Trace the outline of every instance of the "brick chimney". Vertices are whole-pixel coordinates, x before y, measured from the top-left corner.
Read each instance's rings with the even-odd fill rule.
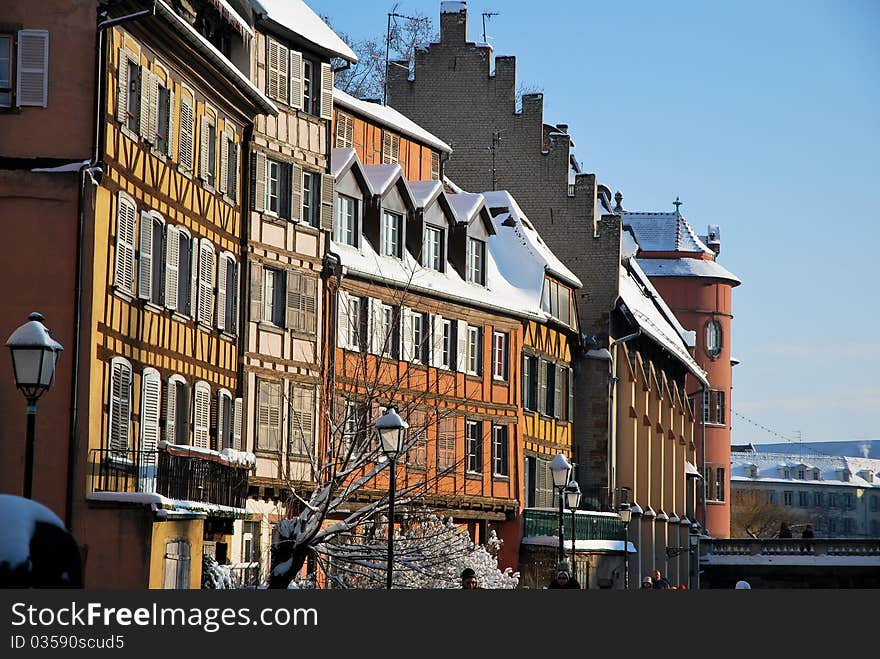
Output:
[[[467,3],[464,1],[441,1],[440,26],[440,35],[441,43],[465,43],[467,40]]]

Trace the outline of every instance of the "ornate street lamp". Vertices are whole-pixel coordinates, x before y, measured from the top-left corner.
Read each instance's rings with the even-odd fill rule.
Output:
[[[565,495],[568,507],[570,509],[572,518],[572,529],[571,533],[572,539],[572,570],[576,571],[576,542],[577,538],[576,531],[576,512],[580,505],[581,497],[581,491],[578,482],[573,480],[565,487]]]
[[[622,506],[618,512],[620,520],[623,523],[625,531],[624,558],[624,586],[625,590],[629,590],[628,581],[628,532],[629,524],[631,520],[633,511],[630,508],[628,503]]]
[[[27,401],[27,425],[24,488],[24,497],[30,499],[32,495],[36,406],[37,401],[51,386],[54,376],[58,356],[63,349],[62,345],[52,338],[49,331],[42,322],[44,318],[40,313],[34,312],[29,315],[29,320],[14,331],[6,342],[11,351],[16,385],[22,392]]]
[[[381,448],[388,460],[390,468],[389,489],[388,538],[388,551],[386,588],[391,590],[393,578],[393,537],[394,517],[395,477],[396,458],[402,452],[408,427],[408,423],[399,416],[394,407],[389,407],[385,413],[377,420],[376,427],[380,440]]]
[[[565,487],[569,480],[569,476],[572,467],[570,463],[562,453],[556,455],[550,464],[554,487],[558,489],[559,537],[558,562],[562,562],[565,558],[564,549],[564,532],[563,509],[564,504],[563,493]]]

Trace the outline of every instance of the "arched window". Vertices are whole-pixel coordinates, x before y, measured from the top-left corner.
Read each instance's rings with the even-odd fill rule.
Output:
[[[720,322],[716,320],[710,320],[706,325],[706,350],[710,357],[716,358],[721,354],[722,348],[722,330]]]

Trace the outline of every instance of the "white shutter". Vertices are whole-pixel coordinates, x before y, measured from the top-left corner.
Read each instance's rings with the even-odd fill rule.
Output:
[[[298,222],[303,220],[302,214],[303,208],[302,198],[303,178],[303,168],[295,164],[291,168],[292,172],[291,193],[291,221]],[[315,203],[314,194],[312,203]]]
[[[467,356],[468,350],[468,325],[466,321],[456,320],[456,341],[457,345],[456,356],[456,370],[459,372],[467,372],[468,362]]]
[[[390,346],[391,337],[386,337],[383,320],[383,306],[380,300],[371,298],[367,298],[367,310],[368,316],[367,323],[369,336],[368,343],[368,351],[373,354],[382,354],[384,346]]]
[[[175,96],[173,90],[169,83],[168,92],[168,112],[167,125],[163,127],[166,135],[166,154],[168,157],[172,157],[173,151],[173,142],[175,126],[175,117],[174,113],[175,107]]]
[[[400,319],[401,325],[401,345],[402,343],[401,357],[403,361],[412,361],[414,356],[415,348],[413,338],[413,313],[409,308],[401,307]]]
[[[200,240],[194,237],[191,241],[190,287],[189,304],[187,315],[194,319],[198,319],[199,282]]]
[[[253,206],[254,210],[261,211],[265,210],[266,196],[266,154],[257,151],[254,155],[253,199]]]
[[[168,225],[166,228],[166,247],[165,270],[165,307],[172,310],[177,309],[179,266],[179,242],[180,234],[178,229],[174,226]]]
[[[431,336],[430,353],[431,365],[435,367],[441,367],[442,363],[443,343],[443,316],[431,314],[430,318],[431,326]]]
[[[114,283],[116,287],[132,295],[134,291],[135,239],[136,227],[136,208],[133,201],[130,197],[119,194],[118,199],[117,237],[116,244]]]
[[[147,67],[140,65],[140,77],[141,81],[140,88],[140,110],[139,129],[140,135],[149,142],[153,142],[153,135],[150,134],[150,113],[151,102],[150,100],[151,94],[150,90],[151,86],[151,73]]]
[[[234,450],[242,450],[241,438],[242,430],[242,407],[243,405],[242,398],[235,398],[233,406],[233,418],[232,441]]]
[[[330,63],[322,63],[321,68],[320,117],[328,120],[332,119],[333,98],[334,76]]]
[[[340,290],[337,294],[337,346],[343,348],[348,348],[350,340],[349,326],[349,294],[345,291]]]
[[[271,98],[278,99],[279,86],[278,85],[278,65],[280,46],[278,42],[270,38],[267,41],[267,93]]]
[[[141,214],[139,251],[138,270],[138,297],[148,300],[152,298],[152,267],[153,223],[152,216],[146,211],[142,211]]]
[[[297,51],[291,50],[289,60],[290,65],[289,74],[290,83],[289,86],[289,104],[294,108],[299,109],[303,109],[303,63],[302,54]]]
[[[141,452],[139,482],[139,492],[155,492],[155,486],[157,459],[156,451],[159,439],[159,428],[161,385],[161,380],[158,372],[152,369],[147,369],[142,373],[141,405],[141,439],[140,448]]]
[[[227,295],[232,295],[232,318],[233,324],[232,328],[227,328],[227,330],[231,330],[234,334],[238,334],[239,316],[239,305],[241,288],[240,283],[240,264],[236,262],[235,264],[234,291],[227,291]]]
[[[119,52],[117,74],[117,100],[116,117],[119,122],[126,125],[127,119],[128,92],[129,82],[128,67],[129,59],[124,49],[120,48]]]
[[[18,58],[16,98],[18,106],[30,106],[47,107],[49,64],[49,34],[47,30],[26,29],[18,31]]]
[[[159,93],[160,83],[157,74],[146,71],[147,80],[148,104],[149,108],[147,129],[143,132],[147,141],[151,143],[155,143],[158,131],[159,97]]]
[[[194,110],[194,100],[190,97],[186,96],[182,94],[180,101],[180,125],[178,155],[180,165],[185,171],[192,172],[194,161],[193,147],[194,143],[195,119]]]
[[[228,393],[218,390],[216,398],[216,416],[217,420],[216,429],[216,449],[219,451],[226,447],[224,443],[225,434],[224,433],[226,427],[231,421],[231,419],[226,418],[224,414],[224,399],[228,397]]]
[[[207,115],[203,115],[200,125],[200,150],[199,171],[198,176],[203,182],[207,182],[208,169],[209,147],[210,138],[209,123]]]
[[[207,239],[201,239],[199,245],[200,254],[198,268],[199,274],[198,319],[200,323],[209,326],[213,325],[214,293],[215,257],[212,244]]]
[[[194,389],[194,428],[193,445],[200,448],[209,449],[210,445],[209,425],[210,423],[210,386],[205,382],[197,382]]]
[[[220,331],[225,329],[225,316],[227,292],[226,287],[226,280],[228,261],[226,255],[221,254],[218,260],[216,308],[217,320],[217,327]]]
[[[176,430],[175,426],[176,420],[176,404],[177,400],[176,389],[176,381],[173,377],[168,380],[166,413],[165,436],[165,441],[171,443],[175,443],[176,439]]]
[[[227,184],[228,180],[229,158],[229,141],[231,137],[228,132],[224,131],[221,135],[220,154],[220,162],[218,188],[221,193],[228,193],[228,188]]]
[[[127,454],[129,447],[131,388],[131,366],[127,361],[120,358],[114,358],[111,362],[111,372],[108,446],[111,451],[118,454]]]

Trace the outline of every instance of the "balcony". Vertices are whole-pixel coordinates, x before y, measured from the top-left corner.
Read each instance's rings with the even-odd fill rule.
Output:
[[[157,449],[121,452],[109,449],[94,449],[90,451],[90,493],[111,493],[156,495],[175,501],[238,509],[245,509],[252,455],[238,452],[219,452],[169,444],[162,442]],[[131,502],[147,501],[130,496]]]
[[[608,540],[621,541],[625,540],[625,527],[616,514],[600,513],[579,510],[576,514],[576,540]],[[558,510],[534,509],[523,510],[524,526],[523,537],[546,536],[558,536],[558,527],[559,523]],[[564,511],[564,524],[565,540],[571,542],[571,513],[568,509]]]

